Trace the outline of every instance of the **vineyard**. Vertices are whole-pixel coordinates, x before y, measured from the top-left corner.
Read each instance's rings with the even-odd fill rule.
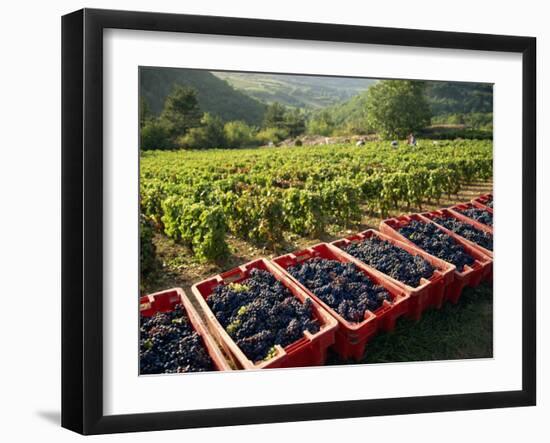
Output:
[[[348,144],[307,147],[275,147],[271,148],[197,151],[142,152],[140,168],[141,252],[142,271],[146,269],[154,250],[150,243],[154,234],[160,234],[188,248],[197,262],[222,261],[230,252],[227,240],[231,236],[256,247],[275,249],[290,235],[315,238],[334,227],[353,227],[365,213],[384,217],[390,210],[400,207],[421,209],[426,202],[437,204],[442,197],[450,198],[473,180],[486,181],[492,177],[492,140],[465,140],[441,141],[421,140],[418,146],[391,147],[388,143],[372,142],[360,147]]]
[[[206,344],[202,348],[183,317],[172,318],[164,314],[142,319],[140,348],[142,373],[202,371],[210,364],[217,369],[280,367],[298,365],[345,364],[352,361],[369,362],[491,356],[492,291],[486,282],[492,259],[451,236],[457,231],[491,255],[493,233],[488,225],[478,229],[475,220],[492,225],[492,214],[473,205],[474,198],[491,205],[492,142],[486,140],[420,141],[419,146],[391,147],[388,143],[372,142],[360,147],[350,144],[238,149],[141,152],[140,213],[142,294],[178,287],[195,295],[189,298],[218,345]],[[380,233],[364,237],[355,233],[379,225],[385,218],[395,232],[411,242],[412,250]],[[274,268],[264,257],[277,265],[316,302],[312,304],[292,289],[293,282],[274,279]],[[320,304],[339,320],[334,345],[327,348],[335,324],[310,309]],[[393,284],[378,275],[361,271],[348,257],[353,257],[395,279]],[[444,299],[457,303],[464,286],[476,287],[457,308],[440,308]],[[422,342],[402,348],[399,339],[383,333],[398,328],[403,340],[422,338]],[[404,214],[425,213],[450,231],[442,231],[415,214],[405,224]],[[344,258],[321,242],[333,242],[350,256]],[[412,252],[417,245],[432,255],[422,256]],[[441,316],[430,313],[434,307],[449,313]],[[423,330],[441,330],[437,339]],[[457,213],[441,212],[444,207],[455,207]],[[147,307],[152,300],[144,296],[139,301]],[[227,285],[219,285],[220,274],[227,277]],[[293,254],[311,258],[300,263]],[[402,284],[414,295],[403,295]],[[166,341],[177,336],[177,346]],[[224,358],[211,349],[223,349]],[[293,349],[291,358],[282,349]]]

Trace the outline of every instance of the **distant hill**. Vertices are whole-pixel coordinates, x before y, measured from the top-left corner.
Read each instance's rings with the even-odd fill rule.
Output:
[[[140,67],[140,95],[145,98],[153,114],[159,114],[163,108],[165,99],[175,84],[187,85],[196,89],[199,105],[202,111],[211,113],[220,117],[225,121],[236,120],[243,120],[250,124],[257,125],[261,124],[265,110],[266,105],[233,88],[226,82],[208,71],[187,69],[172,68]]]
[[[140,93],[146,100],[153,113],[159,114],[174,84],[189,85],[197,90],[199,104],[202,110],[217,115],[226,121],[235,120],[243,120],[253,125],[261,125],[267,104],[277,102],[285,105],[309,110],[313,117],[322,110],[328,112],[334,123],[339,126],[344,125],[360,126],[365,119],[366,89],[377,81],[373,79],[277,74],[208,71],[188,69],[141,67],[140,72]],[[426,94],[434,117],[454,114],[491,113],[493,106],[493,87],[489,84],[454,82],[442,82],[428,81]]]
[[[235,88],[265,103],[278,102],[291,107],[317,109],[343,102],[347,100],[368,88],[376,80],[358,78],[273,74],[226,72],[212,72],[219,78],[225,80]]]
[[[427,82],[427,94],[432,110],[434,116],[450,114],[487,113],[493,112],[493,88],[492,84],[456,82]]]

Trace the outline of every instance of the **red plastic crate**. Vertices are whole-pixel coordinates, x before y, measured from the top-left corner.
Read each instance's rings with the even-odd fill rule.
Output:
[[[384,277],[392,281],[403,288],[410,295],[409,308],[407,316],[416,320],[420,318],[423,311],[432,306],[440,308],[443,302],[446,288],[450,286],[453,281],[454,277],[455,266],[436,257],[430,255],[421,249],[408,243],[402,242],[373,229],[369,229],[358,234],[352,235],[346,238],[334,241],[330,244],[339,248],[339,250],[359,266],[365,266],[374,272],[379,273]],[[412,255],[419,256],[429,262],[435,269],[434,274],[428,279],[422,278],[420,285],[416,287],[412,287],[384,273],[352,256],[341,249],[349,244],[362,241],[373,237],[376,237],[406,251]]]
[[[152,316],[159,312],[172,312],[177,304],[182,304],[188,318],[194,330],[201,336],[204,346],[212,360],[215,368],[219,371],[232,370],[212,337],[208,332],[198,314],[185,293],[181,288],[175,288],[140,297],[140,314],[147,317]]]
[[[493,214],[493,210],[482,205],[474,203],[467,203],[463,204],[457,204],[447,209],[457,216],[467,219],[472,225],[481,229],[484,227],[491,230],[487,232],[493,233],[493,227],[484,224],[474,219],[467,217],[459,211],[471,208],[481,209]]]
[[[489,199],[493,199],[493,194],[489,193],[472,200],[471,203],[483,209],[488,209],[492,211],[493,211],[493,208],[487,206],[486,204]]]
[[[447,287],[445,298],[453,303],[457,303],[464,287],[468,286],[475,287],[485,278],[492,274],[492,259],[484,254],[478,249],[472,246],[459,236],[451,232],[450,236],[458,243],[462,245],[467,253],[473,257],[475,261],[472,266],[465,265],[463,271],[459,272],[456,268],[453,283]],[[407,225],[413,220],[430,223],[434,223],[418,214],[412,214],[384,220],[380,224],[380,230],[384,233],[398,240],[406,242],[417,247],[416,244],[409,240],[398,232],[400,228]]]
[[[276,355],[268,360],[260,362],[253,362],[249,360],[221,325],[208,305],[206,301],[216,286],[239,282],[248,278],[252,269],[259,269],[269,272],[286,287],[290,290],[291,293],[303,303],[308,298],[308,294],[292,282],[284,272],[265,259],[261,258],[205,280],[192,286],[192,291],[206,316],[207,320],[212,332],[216,335],[225,351],[232,355],[240,368],[249,369],[284,368],[306,366],[319,366],[325,364],[328,347],[334,343],[337,323],[327,312],[315,303],[312,304],[315,318],[319,321],[320,330],[314,334],[304,330],[304,337],[284,348],[276,344]]]
[[[339,261],[343,263],[355,262],[349,259],[347,255],[337,248],[326,243],[321,243],[312,247],[299,251],[281,256],[273,259],[273,263],[277,266],[299,287],[303,290],[338,321],[338,329],[334,349],[343,360],[351,357],[358,360],[363,356],[367,342],[381,329],[389,331],[394,329],[397,318],[408,312],[409,294],[400,286],[387,279],[381,274],[363,266],[358,266],[359,270],[367,275],[375,284],[384,286],[392,298],[392,303],[384,301],[382,306],[374,312],[366,311],[364,320],[359,323],[349,322],[343,318],[313,293],[287,272],[287,268],[302,262],[316,257]]]
[[[486,225],[479,223],[473,223],[475,221],[461,214],[447,209],[442,209],[434,211],[421,213],[421,216],[428,219],[437,225],[437,226],[448,234],[460,235],[433,221],[434,218],[440,217],[457,219],[477,229],[487,233],[492,236],[493,234],[492,228]],[[472,241],[460,236],[463,240],[479,250],[488,257],[493,258],[493,251],[487,249]]]

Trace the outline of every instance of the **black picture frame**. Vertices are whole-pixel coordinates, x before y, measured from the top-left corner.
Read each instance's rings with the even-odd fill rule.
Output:
[[[432,31],[237,18],[89,9],[83,9],[64,16],[62,20],[62,426],[82,434],[95,434],[340,418],[525,406],[536,405],[536,38]],[[103,412],[102,272],[103,260],[103,147],[103,97],[103,30],[107,28],[325,41],[522,53],[523,74],[522,123],[523,190],[522,231],[522,390],[513,391],[363,400],[183,411],[106,416]]]

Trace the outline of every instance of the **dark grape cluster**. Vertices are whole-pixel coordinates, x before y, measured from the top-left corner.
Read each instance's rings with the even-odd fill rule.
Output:
[[[376,237],[371,237],[360,242],[352,243],[342,248],[348,253],[365,263],[386,274],[412,287],[417,287],[420,283],[421,278],[429,279],[433,275],[434,269],[430,263],[418,255],[413,255],[389,242]]]
[[[453,217],[437,217],[432,220],[440,225],[441,225],[463,237],[479,245],[484,248],[493,251],[493,236],[489,233],[481,230],[471,225]]]
[[[352,263],[342,263],[338,261],[319,258],[314,258],[288,268],[289,273],[313,293],[348,321],[357,323],[363,321],[367,310],[373,312],[380,308],[384,300],[391,302],[391,297],[383,287],[375,284],[360,270]]]
[[[275,344],[285,347],[301,338],[306,330],[313,334],[319,331],[319,324],[313,315],[312,302],[309,298],[303,303],[269,272],[258,269],[252,269],[248,278],[238,283],[217,286],[207,300],[208,304],[221,324],[247,357],[254,362],[268,359],[274,350]]]
[[[199,372],[215,370],[212,361],[205,348],[201,338],[194,330],[186,315],[182,305],[178,304],[172,312],[158,313],[150,317],[140,316],[140,374],[180,373],[185,372]]]
[[[465,265],[470,265],[474,263],[474,258],[468,254],[460,244],[432,223],[426,223],[413,220],[407,225],[399,229],[399,233],[430,254],[455,265],[458,271],[462,272]]]
[[[493,226],[493,215],[486,210],[474,207],[470,207],[466,209],[459,210],[460,213],[468,217],[488,226]]]

